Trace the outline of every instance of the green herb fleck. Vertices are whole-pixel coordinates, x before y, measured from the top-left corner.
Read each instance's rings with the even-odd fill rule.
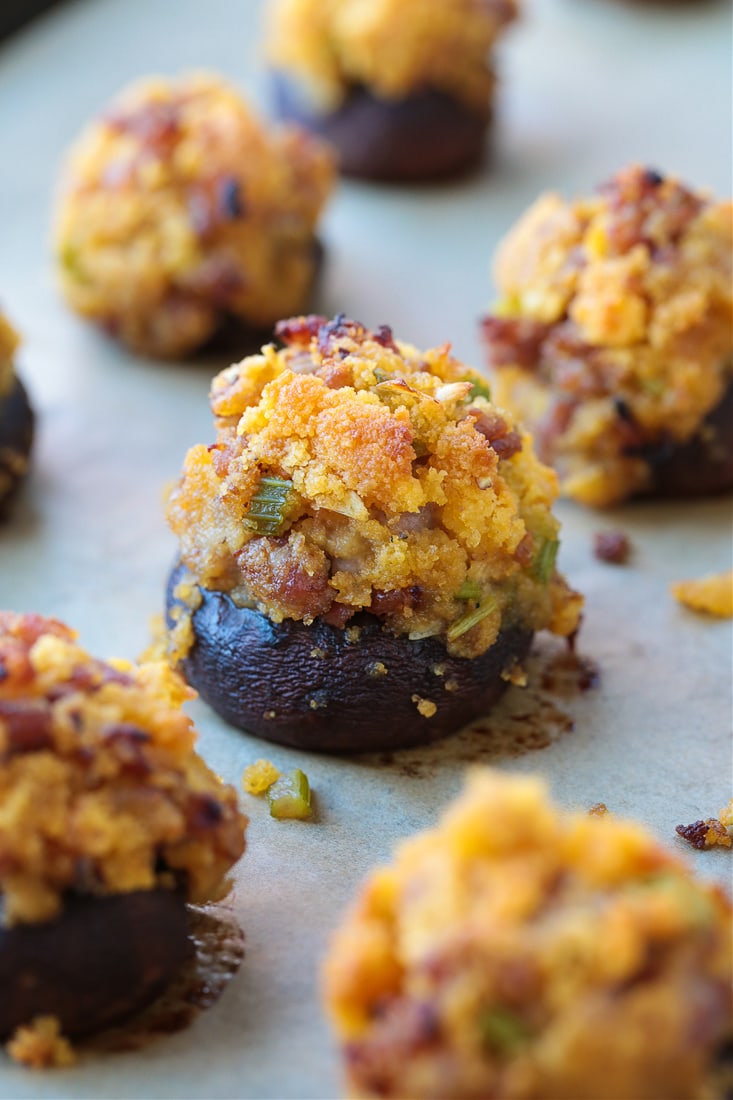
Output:
[[[655,396],[659,396],[665,392],[667,388],[665,381],[659,378],[642,378],[640,382],[642,389],[651,395]]]
[[[541,537],[532,559],[532,571],[537,579],[544,585],[548,584],[553,572],[560,541],[556,539],[549,539]]]
[[[467,579],[462,584],[455,594],[455,598],[462,600],[475,600],[480,599],[481,593],[481,588],[476,582]]]
[[[59,256],[59,261],[61,266],[68,276],[80,283],[88,283],[88,277],[81,263],[78,249],[70,244],[66,244],[62,249]]]
[[[264,475],[261,479],[256,492],[252,498],[248,512],[244,519],[244,525],[259,535],[279,536],[289,524],[288,513],[296,498],[292,481]]]
[[[311,815],[311,793],[308,778],[302,770],[296,768],[276,780],[267,790],[267,797],[271,816],[277,819],[305,819]]]
[[[493,596],[488,596],[483,600],[473,609],[453,622],[447,631],[447,639],[451,642],[456,640],[492,613],[496,607],[496,602]]]
[[[472,387],[467,396],[467,400],[471,401],[479,397],[485,398],[487,400],[491,400],[491,392],[487,383],[482,380],[471,377],[465,380],[472,382]]]
[[[485,1011],[480,1018],[480,1030],[483,1043],[492,1053],[503,1056],[509,1056],[515,1053],[525,1045],[530,1037],[530,1032],[525,1023],[511,1011],[502,1007],[495,1007]]]

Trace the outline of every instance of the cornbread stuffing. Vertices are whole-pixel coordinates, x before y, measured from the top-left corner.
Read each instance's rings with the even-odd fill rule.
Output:
[[[269,328],[280,317],[304,308],[321,256],[315,237],[316,220],[331,190],[334,172],[332,156],[323,143],[292,127],[268,134],[235,90],[216,75],[194,74],[174,80],[150,79],[128,88],[81,137],[69,158],[56,218],[54,243],[62,292],[72,309],[109,330],[136,351],[162,357],[181,355],[203,344],[231,317],[253,328]]]
[[[717,202],[653,171],[633,165],[603,185],[596,196],[567,202],[554,193],[542,196],[520,220],[499,248],[494,269],[500,298],[483,324],[497,402],[511,409],[535,433],[539,455],[559,469],[562,492],[588,505],[605,506],[645,491],[683,492],[716,491],[733,484],[729,414],[711,420],[729,394],[733,375],[733,244],[731,202]],[[685,460],[664,477],[663,468],[684,445]]]
[[[61,913],[67,891],[100,897],[162,887],[182,888],[191,903],[220,899],[230,889],[226,874],[244,850],[245,817],[238,811],[235,791],[221,782],[194,751],[195,731],[180,706],[192,693],[165,663],[135,665],[93,659],[77,644],[74,633],[58,621],[0,611],[0,885],[4,926],[50,921]]]
[[[192,447],[168,504],[168,520],[177,537],[189,580],[179,583],[175,594],[193,612],[204,589],[226,592],[237,606],[255,608],[274,622],[320,620],[342,629],[359,610],[375,616],[391,633],[415,639],[439,635],[449,653],[471,658],[489,649],[507,622],[570,636],[577,628],[582,601],[554,568],[559,526],[550,509],[556,494],[556,476],[534,457],[530,436],[519,429],[510,414],[492,404],[481,376],[452,357],[448,344],[424,353],[394,339],[388,327],[371,333],[356,322],[310,316],[282,322],[276,328],[285,348],[270,346],[217,375],[210,400],[216,420],[216,443]],[[191,638],[189,615],[182,614],[172,632],[171,649],[177,657]]]
[[[677,600],[689,609],[717,617],[728,618],[733,616],[733,569],[722,573],[709,575],[701,578],[685,580],[673,583],[671,587],[672,593]]]
[[[697,882],[686,865],[660,847],[641,827],[609,815],[562,812],[551,805],[540,780],[476,769],[465,790],[435,828],[404,842],[391,865],[375,870],[334,938],[324,969],[326,1005],[343,1047],[348,1093],[355,1097],[465,1098],[500,1097],[515,1100],[610,1100],[642,1096],[651,1100],[702,1100],[715,1094],[708,1088],[715,1055],[731,1034],[731,904],[718,887]]]
[[[378,98],[402,99],[427,87],[440,89],[471,106],[481,107],[491,97],[495,83],[488,56],[505,26],[517,17],[517,0],[487,0],[479,5],[471,0],[441,0],[440,5],[428,0],[373,0],[368,5],[359,0],[276,0],[270,5],[269,56],[274,66],[293,73],[304,83],[313,102],[325,110],[337,107],[354,85],[366,85]]]

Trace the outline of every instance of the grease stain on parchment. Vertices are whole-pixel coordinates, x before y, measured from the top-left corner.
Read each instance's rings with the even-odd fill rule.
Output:
[[[202,1012],[216,1003],[239,968],[244,956],[244,935],[230,910],[219,905],[215,906],[189,907],[189,935],[191,942],[191,953],[169,986],[152,1004],[125,1022],[107,1030],[80,1045],[81,1051],[116,1052],[138,1050],[160,1035],[173,1033],[184,1029]]]
[[[597,686],[600,678],[597,664],[564,643],[549,643],[545,639],[533,649],[525,664],[528,684],[524,687],[511,687],[487,716],[478,718],[449,739],[422,748],[380,754],[374,758],[379,764],[393,766],[402,777],[424,778],[437,772],[446,757],[461,764],[484,763],[543,749],[574,730],[574,719],[566,706],[568,701]]]

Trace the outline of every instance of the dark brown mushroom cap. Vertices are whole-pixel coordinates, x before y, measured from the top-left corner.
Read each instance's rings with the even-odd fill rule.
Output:
[[[507,686],[502,673],[527,655],[534,632],[522,626],[503,627],[496,642],[483,655],[470,659],[449,656],[441,640],[431,637],[414,640],[385,631],[376,617],[365,612],[355,615],[346,630],[317,621],[310,625],[288,619],[276,624],[259,611],[237,607],[227,594],[201,589],[201,605],[191,614],[195,641],[181,665],[189,684],[229,723],[265,739],[310,751],[359,752],[405,748],[443,738],[491,708]],[[167,622],[172,626],[171,610],[178,602],[172,594],[183,572],[179,564],[170,575],[167,593]]]
[[[34,416],[25,387],[16,375],[9,391],[5,396],[0,398],[0,514],[26,471],[34,433]]]
[[[71,1036],[93,1033],[142,1009],[162,992],[191,950],[185,902],[180,894],[166,888],[104,896],[68,896],[60,917],[40,924],[20,924],[0,929],[0,1037],[5,1038],[38,1015],[55,1015],[64,1033]]]
[[[677,497],[712,495],[733,489],[733,382],[731,382],[718,405],[710,412],[692,438],[683,444],[672,441],[643,449],[641,453],[650,466],[650,482],[647,495],[672,498]]]
[[[281,119],[299,124],[329,141],[338,152],[340,172],[347,176],[389,182],[432,180],[459,176],[475,168],[484,155],[484,140],[492,118],[489,103],[482,109],[472,108],[444,92],[428,88],[399,100],[389,100],[373,96],[364,86],[353,86],[343,104],[333,111],[320,113],[310,108],[297,83],[280,71],[273,73],[273,87],[276,112]]]

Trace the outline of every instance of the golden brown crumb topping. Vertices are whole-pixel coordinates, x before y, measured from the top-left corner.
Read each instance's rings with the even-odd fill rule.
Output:
[[[174,80],[150,79],[130,88],[84,133],[72,153],[57,214],[55,240],[62,290],[73,309],[109,328],[136,349],[160,355],[175,355],[205,342],[225,314],[233,314],[253,326],[270,326],[279,317],[303,308],[316,268],[315,226],[334,179],[333,157],[323,144],[292,126],[268,134],[234,89],[216,76],[199,74]]]
[[[337,106],[352,85],[365,84],[376,96],[398,100],[427,87],[442,90],[476,107],[483,107],[492,94],[494,79],[488,55],[505,27],[517,17],[518,0],[440,0],[370,0],[278,0],[270,6],[269,55],[275,66],[292,72],[304,81],[315,101],[325,109]]]
[[[14,378],[14,354],[19,342],[19,338],[17,334],[0,310],[0,399],[9,392]]]
[[[535,458],[529,436],[521,434],[510,415],[491,403],[482,377],[451,356],[448,345],[425,352],[394,340],[388,327],[372,333],[353,321],[301,316],[277,326],[285,348],[271,346],[216,376],[210,396],[218,430],[215,444],[190,449],[181,478],[170,496],[167,515],[194,583],[179,586],[178,597],[192,605],[198,586],[228,592],[237,604],[256,607],[276,621],[321,619],[340,627],[362,609],[380,618],[394,632],[416,637],[442,635],[450,651],[472,657],[492,645],[504,620],[568,635],[577,629],[581,603],[554,568],[559,526],[550,509],[556,493],[556,476]]]
[[[164,662],[135,665],[120,661],[106,662],[93,659],[77,644],[73,632],[57,620],[0,611],[0,881],[4,923],[45,921],[59,913],[65,891],[105,895],[169,885],[181,888],[192,903],[218,899],[228,891],[227,873],[243,852],[246,818],[238,811],[235,789],[223,784],[194,750],[195,730],[180,705],[193,694]]]
[[[494,271],[501,298],[482,326],[495,376],[496,397],[536,428],[539,452],[559,468],[563,492],[593,506],[609,504],[646,487],[650,465],[640,452],[646,446],[685,442],[695,435],[706,416],[720,402],[733,376],[733,226],[731,202],[717,202],[657,173],[636,166],[623,170],[602,187],[596,197],[567,202],[554,193],[541,197],[520,220],[499,248]]]
[[[325,965],[325,1002],[344,1048],[350,1095],[365,1097],[484,1097],[616,1100],[620,1097],[701,1100],[717,1047],[730,1033],[731,905],[719,888],[696,881],[686,864],[660,847],[642,828],[608,814],[564,813],[551,806],[541,782],[533,778],[504,776],[485,769],[473,772],[466,790],[435,828],[404,842],[392,864],[373,872],[335,938]]]

